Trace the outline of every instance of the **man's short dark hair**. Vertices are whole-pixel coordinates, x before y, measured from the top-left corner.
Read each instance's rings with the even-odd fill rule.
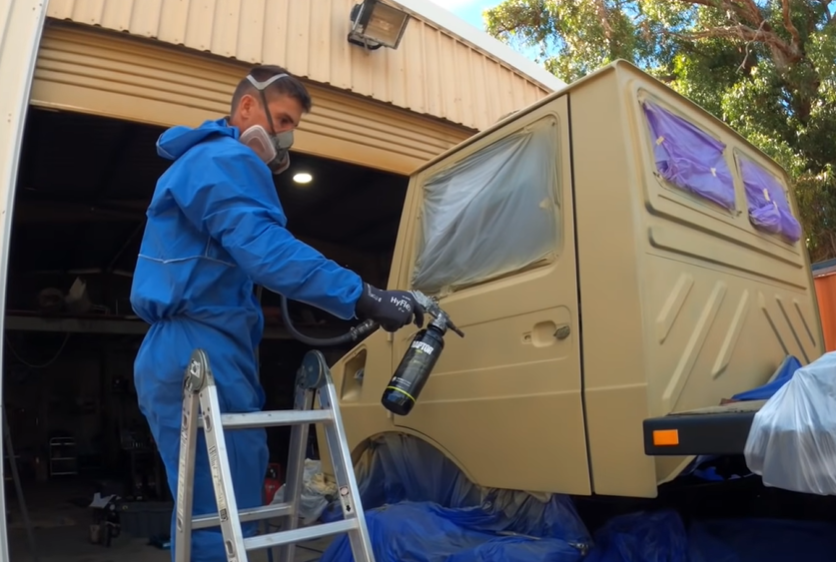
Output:
[[[287,74],[288,76],[272,82],[266,89],[268,99],[273,95],[285,95],[297,100],[301,105],[305,113],[311,112],[312,104],[312,99],[306,88],[299,79],[292,75],[284,68],[274,65],[261,65],[252,68],[249,73],[257,82],[264,82],[279,74]],[[237,86],[233,95],[231,103],[231,114],[234,114],[243,96],[249,94],[258,97],[258,91],[245,76]]]

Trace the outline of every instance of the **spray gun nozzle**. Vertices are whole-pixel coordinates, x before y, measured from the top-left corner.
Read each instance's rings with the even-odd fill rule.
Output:
[[[444,330],[449,329],[455,333],[460,337],[464,338],[464,332],[455,326],[446,312],[442,310],[436,299],[426,295],[419,291],[413,291],[412,293],[416,300],[426,311],[430,315],[435,319],[433,322]]]
[[[449,329],[458,335],[459,337],[464,338],[465,335],[463,331],[462,331],[453,324],[448,318],[447,324]]]

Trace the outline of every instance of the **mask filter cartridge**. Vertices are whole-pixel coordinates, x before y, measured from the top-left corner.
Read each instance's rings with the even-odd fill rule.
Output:
[[[271,136],[261,125],[253,125],[241,134],[239,140],[254,151],[259,157],[270,169],[273,174],[279,174],[287,169],[290,163],[289,152],[294,140],[293,131],[287,131]]]

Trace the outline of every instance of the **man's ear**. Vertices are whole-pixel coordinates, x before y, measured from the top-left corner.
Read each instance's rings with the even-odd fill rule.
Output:
[[[255,100],[250,94],[245,94],[241,99],[239,103],[239,112],[242,118],[246,120],[251,118],[255,108],[256,107]]]

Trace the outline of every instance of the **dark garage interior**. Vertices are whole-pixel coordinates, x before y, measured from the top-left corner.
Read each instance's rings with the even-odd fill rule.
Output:
[[[95,493],[118,495],[144,525],[168,529],[171,499],[150,432],[136,404],[131,365],[147,326],[133,315],[129,300],[132,275],[145,222],[145,211],[156,182],[169,163],[156,155],[155,144],[162,128],[98,117],[30,108],[26,126],[14,208],[6,308],[3,396],[18,469],[36,534],[60,527],[69,541],[90,547],[90,503]],[[366,280],[379,286],[386,284],[408,178],[367,168],[294,153],[290,169],[275,180],[291,232],[333,260],[358,272]],[[307,347],[290,339],[281,321],[278,296],[265,290],[261,295],[265,318],[265,337],[258,355],[269,409],[291,408],[294,374]],[[349,325],[306,305],[290,304],[295,325],[306,334],[328,336],[343,332]],[[7,514],[12,533],[23,528],[7,455],[5,459]],[[272,462],[285,466],[289,428],[269,429]],[[293,181],[297,173],[310,173],[311,181],[303,185]],[[337,359],[346,349],[334,349],[327,357]],[[41,548],[49,548],[49,541],[37,540]],[[69,547],[59,540],[58,552]]]

